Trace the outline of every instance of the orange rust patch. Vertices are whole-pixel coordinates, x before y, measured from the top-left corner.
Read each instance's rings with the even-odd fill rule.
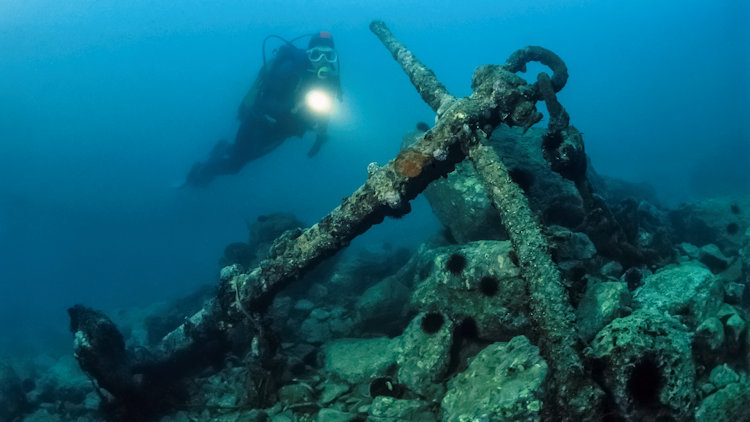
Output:
[[[407,149],[400,152],[394,161],[394,166],[398,173],[403,176],[409,178],[413,178],[420,175],[424,166],[428,163],[430,157],[420,152],[413,149]]]

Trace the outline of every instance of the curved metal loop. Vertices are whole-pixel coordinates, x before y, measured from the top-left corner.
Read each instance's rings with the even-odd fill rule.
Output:
[[[538,46],[528,46],[512,53],[508,58],[503,66],[505,70],[515,73],[521,71],[525,72],[527,63],[533,61],[539,62],[549,67],[554,72],[551,78],[552,86],[555,92],[559,92],[566,84],[568,77],[567,67],[562,59],[553,52],[545,48]],[[533,87],[538,91],[536,82]]]

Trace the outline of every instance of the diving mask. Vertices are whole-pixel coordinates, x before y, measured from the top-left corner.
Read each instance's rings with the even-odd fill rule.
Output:
[[[317,63],[323,61],[329,63],[333,63],[337,62],[338,58],[336,51],[330,47],[315,47],[307,50],[308,59],[313,63]]]

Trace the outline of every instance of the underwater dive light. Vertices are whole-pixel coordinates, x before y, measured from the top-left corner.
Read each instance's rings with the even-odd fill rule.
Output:
[[[317,113],[329,113],[332,108],[332,100],[330,95],[326,91],[318,89],[313,89],[308,92],[305,97],[305,101],[308,107],[313,111]]]

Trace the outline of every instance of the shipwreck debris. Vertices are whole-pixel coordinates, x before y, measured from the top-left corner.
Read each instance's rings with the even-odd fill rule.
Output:
[[[485,144],[489,133],[501,124],[529,128],[542,118],[535,106],[539,100],[545,100],[554,115],[550,122],[550,133],[574,138],[581,145],[573,144],[575,152],[583,153],[582,143],[568,127],[568,115],[553,96],[567,81],[567,69],[559,57],[540,47],[530,47],[514,53],[505,64],[479,66],[472,81],[473,94],[464,98],[453,97],[430,70],[393,36],[383,22],[375,21],[369,27],[402,67],[425,102],[437,112],[437,122],[396,158],[383,166],[369,166],[367,181],[322,220],[307,229],[287,232],[272,244],[269,256],[250,271],[231,271],[223,274],[216,298],[164,338],[158,347],[146,354],[149,358],[139,359],[128,355],[115,343],[116,371],[102,370],[111,358],[88,346],[101,332],[79,323],[71,326],[78,340],[75,345],[81,367],[118,401],[127,406],[128,397],[145,397],[158,402],[169,389],[162,375],[169,368],[169,382],[176,385],[196,365],[205,364],[206,347],[210,343],[212,355],[228,351],[235,337],[253,338],[252,347],[261,362],[270,361],[278,342],[269,328],[265,312],[276,294],[318,264],[348,245],[350,241],[387,217],[398,217],[411,211],[409,203],[430,183],[452,171],[455,165],[468,157],[479,175],[508,232],[523,277],[528,286],[532,322],[538,328],[541,353],[548,363],[552,382],[547,386],[551,399],[545,402],[547,414],[555,413],[558,420],[589,420],[600,406],[601,392],[585,375],[577,349],[573,310],[568,300],[560,273],[550,257],[548,243],[523,191],[516,184],[494,150]],[[514,73],[524,68],[529,61],[539,61],[553,68],[553,76],[540,76],[536,84],[531,85]],[[570,162],[560,161],[561,167],[573,177],[581,177],[580,157]],[[138,380],[158,378],[164,382],[158,390]],[[121,335],[110,321],[105,330],[114,339]],[[95,320],[107,321],[105,315],[93,314]],[[266,370],[271,373],[275,368],[270,363]],[[571,145],[561,141],[556,147]]]

